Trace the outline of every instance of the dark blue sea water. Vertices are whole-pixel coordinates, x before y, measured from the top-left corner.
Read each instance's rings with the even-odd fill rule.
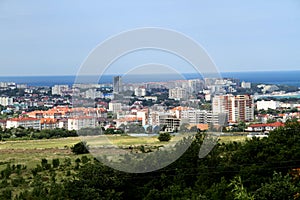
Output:
[[[254,83],[259,83],[278,84],[295,86],[300,87],[300,71],[268,71],[266,72],[231,72],[221,73],[222,77],[227,78],[234,78],[239,79],[242,81],[246,81]],[[74,76],[9,76],[5,77],[0,77],[0,82],[8,82],[25,83],[31,86],[52,86],[56,84],[63,84],[72,85],[77,78]],[[178,75],[131,75],[128,76],[124,82],[139,82],[162,81],[176,80],[180,78]],[[111,83],[114,75],[103,75],[99,82],[102,83]],[[199,74],[183,74],[181,75],[187,79],[200,78]]]

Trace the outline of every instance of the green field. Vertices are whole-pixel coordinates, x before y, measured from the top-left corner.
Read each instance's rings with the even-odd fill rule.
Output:
[[[77,137],[70,137],[68,138],[51,139],[33,140],[29,140],[7,141],[0,142],[0,170],[4,169],[7,163],[16,164],[22,164],[27,165],[28,168],[34,168],[38,164],[39,164],[42,158],[47,158],[49,161],[55,158],[64,159],[67,157],[75,160],[78,156],[74,155],[71,151],[70,147],[79,142],[81,138]],[[114,135],[108,135],[110,136],[105,136],[89,137],[88,144],[94,145],[98,145],[103,146],[112,144],[118,146],[138,146],[142,145],[151,146],[158,146],[163,145],[168,143],[164,142],[160,142],[156,137],[137,137]],[[220,136],[220,142],[226,142],[235,141],[240,142],[245,140],[246,136]],[[176,136],[171,138],[171,142],[175,143],[184,136]]]
[[[233,135],[235,136],[221,136],[219,137],[220,141],[218,142],[225,142],[223,143],[230,142],[235,142],[233,141],[238,142],[243,142],[245,141],[247,137],[245,136],[237,136]]]
[[[80,139],[75,137],[73,138],[47,139],[41,140],[28,140],[10,141],[0,142],[0,170],[6,167],[6,163],[17,164],[23,164],[30,168],[34,168],[38,164],[39,164],[42,158],[52,159],[57,158],[63,159],[67,157],[74,159],[78,156],[73,155],[70,149],[70,147],[80,141]]]

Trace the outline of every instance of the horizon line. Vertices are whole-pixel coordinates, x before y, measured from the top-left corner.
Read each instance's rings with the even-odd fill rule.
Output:
[[[62,74],[64,75],[58,74],[59,75],[52,74],[48,75],[42,74],[36,74],[32,75],[27,74],[23,75],[0,75],[0,77],[45,77],[54,76],[58,77],[69,76],[77,76],[77,74]],[[249,70],[245,71],[222,71],[218,73],[241,73],[262,72],[260,73],[267,72],[265,73],[272,72],[287,72],[300,71],[300,70],[296,70],[295,69],[291,70],[259,70],[253,71]],[[106,75],[110,76],[113,75],[115,76],[120,75],[124,75],[125,73],[124,74],[116,73],[111,73],[109,74],[103,74]],[[184,73],[180,73],[183,74],[194,74],[198,72],[186,72]],[[133,75],[152,75],[150,74],[142,74],[139,73],[135,74],[130,74]],[[178,74],[176,73],[163,73],[160,75],[167,74]],[[83,75],[86,76],[98,76],[100,75],[96,75],[90,74],[92,75]],[[205,74],[204,72],[203,74]]]

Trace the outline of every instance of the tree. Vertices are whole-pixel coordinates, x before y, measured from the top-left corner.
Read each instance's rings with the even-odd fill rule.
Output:
[[[294,184],[293,186],[292,179],[288,174],[284,176],[280,173],[274,172],[273,177],[268,183],[266,183],[262,184],[262,187],[257,190],[255,195],[255,199],[268,200],[268,199],[279,200],[290,199],[294,199],[294,195],[297,193],[297,189]]]
[[[84,154],[89,153],[87,145],[85,141],[82,141],[78,143],[71,147],[72,152],[76,154]]]
[[[160,142],[164,141],[168,141],[172,138],[171,137],[170,133],[166,132],[162,132],[164,133],[160,133],[158,137],[159,141],[162,141]]]
[[[104,134],[114,134],[115,133],[115,129],[111,128],[107,128],[104,132]]]
[[[254,200],[254,196],[248,193],[245,187],[244,187],[240,176],[236,177],[234,177],[234,178],[229,185],[233,187],[232,191],[234,195],[234,199],[239,200]]]
[[[58,167],[60,163],[59,159],[53,159],[52,162],[53,168],[57,168]]]
[[[246,128],[246,125],[244,121],[240,121],[237,126],[238,131],[244,132]]]

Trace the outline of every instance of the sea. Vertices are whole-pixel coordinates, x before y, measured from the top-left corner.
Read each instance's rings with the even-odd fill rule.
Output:
[[[248,82],[254,83],[271,84],[286,85],[300,87],[300,70],[298,71],[263,71],[241,72],[227,72],[221,73],[221,77],[226,78],[233,78]],[[18,84],[26,84],[29,86],[52,86],[58,84],[62,84],[71,85],[75,83],[76,79],[76,75],[70,75],[66,76],[0,76],[0,82],[14,82]],[[125,82],[130,82],[134,83],[143,82],[162,82],[166,81],[177,80],[181,77],[183,79],[189,79],[202,78],[199,74],[189,73],[179,75],[164,74],[158,75],[133,75],[127,76]],[[113,77],[114,75],[102,75],[101,77],[97,77],[98,83],[112,83]]]

